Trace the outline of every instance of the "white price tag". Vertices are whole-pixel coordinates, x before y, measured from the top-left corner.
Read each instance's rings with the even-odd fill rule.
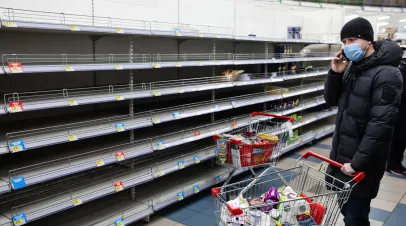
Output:
[[[182,67],[182,64],[179,62],[178,62],[174,65],[177,67]]]

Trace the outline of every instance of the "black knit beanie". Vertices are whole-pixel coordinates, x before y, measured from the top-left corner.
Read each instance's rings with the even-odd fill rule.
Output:
[[[341,31],[341,40],[345,39],[346,38],[358,38],[363,39],[369,41],[373,41],[374,33],[373,34],[373,29],[371,23],[367,20],[363,18],[359,17],[356,18],[351,20],[344,25]]]

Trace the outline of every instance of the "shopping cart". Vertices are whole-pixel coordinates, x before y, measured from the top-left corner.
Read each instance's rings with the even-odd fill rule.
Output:
[[[232,169],[224,184],[228,184],[233,176],[241,169],[245,169],[248,168],[254,176],[257,176],[252,168],[268,166],[268,168],[261,173],[263,174],[267,173],[276,163],[281,153],[280,152],[282,145],[286,140],[288,136],[293,136],[292,126],[293,118],[291,117],[259,112],[255,112],[250,115],[250,120],[247,125],[227,133],[214,135],[217,145],[216,162],[221,165],[227,165],[232,167]]]
[[[354,186],[365,177],[365,173],[358,173],[350,181],[344,182],[337,179],[325,173],[325,168],[323,163],[318,168],[310,166],[305,160],[309,157],[312,156],[328,163],[333,166],[341,168],[342,164],[333,161],[310,151],[302,155],[297,161],[295,167],[289,169],[262,175],[258,177],[212,189],[212,194],[215,199],[216,207],[215,212],[219,221],[219,225],[229,226],[244,225],[270,226],[289,225],[321,225],[325,226],[330,225],[335,225],[339,217],[341,207],[347,200]]]

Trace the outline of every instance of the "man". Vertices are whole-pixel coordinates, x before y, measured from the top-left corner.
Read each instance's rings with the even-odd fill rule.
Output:
[[[345,226],[369,226],[370,200],[376,197],[379,189],[380,180],[383,176],[391,143],[395,121],[398,114],[402,90],[402,81],[401,74],[397,67],[400,63],[402,58],[401,48],[394,41],[381,41],[373,42],[373,29],[370,23],[364,18],[356,18],[345,24],[341,31],[341,39],[345,47],[337,53],[331,63],[331,69],[326,80],[324,96],[327,104],[338,107],[335,132],[333,138],[332,150],[329,158],[345,165],[340,169],[330,165],[327,170],[327,174],[344,182],[350,181],[352,176],[357,172],[366,172],[366,177],[354,187],[348,200],[341,208],[341,212],[344,216]],[[336,184],[328,175],[325,181]]]
[[[387,165],[387,171],[393,174],[400,176],[406,176],[406,168],[402,165],[403,155],[406,148],[406,117],[405,119],[406,111],[406,93],[405,89],[406,81],[406,63],[403,59],[400,66],[399,66],[404,82],[402,98],[399,110],[399,116],[396,122],[394,132],[391,149],[388,160]],[[406,48],[402,48],[403,52]]]

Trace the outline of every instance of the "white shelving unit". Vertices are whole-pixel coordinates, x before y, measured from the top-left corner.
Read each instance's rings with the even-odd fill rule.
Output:
[[[282,154],[332,133],[335,129],[331,121],[338,109],[326,107],[322,94],[328,63],[333,55],[328,48],[325,52],[298,53],[307,44],[337,44],[337,37],[327,37],[311,40],[244,36],[236,35],[232,28],[135,20],[0,8],[1,22],[0,34],[11,40],[17,36],[15,47],[1,50],[0,82],[10,84],[0,92],[5,97],[0,104],[1,133],[0,141],[0,225],[42,224],[60,212],[68,219],[73,209],[86,207],[85,215],[72,218],[69,222],[78,225],[113,225],[118,219],[128,224],[144,218],[167,206],[219,183],[226,179],[230,169],[209,164],[216,156],[211,136],[248,125],[251,120],[248,113],[254,111],[265,111],[282,115],[301,115],[292,127],[301,134],[283,146]],[[56,41],[59,49],[33,47],[18,48],[30,38]],[[218,74],[225,69],[240,69],[250,74],[250,80],[231,80]],[[276,45],[290,45],[294,52],[274,53]],[[293,65],[296,69],[277,71],[277,65]],[[97,215],[90,212],[98,204],[105,207]],[[64,43],[68,34],[74,44]],[[307,64],[318,63],[315,67],[302,66],[303,62]],[[299,104],[286,106],[287,101]],[[144,44],[150,40],[153,44]],[[75,44],[75,51],[70,49]]]

